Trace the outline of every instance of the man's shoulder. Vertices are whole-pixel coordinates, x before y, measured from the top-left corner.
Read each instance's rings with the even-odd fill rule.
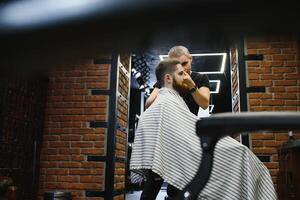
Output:
[[[201,74],[197,72],[192,71],[191,77],[194,81],[198,87],[201,86],[209,87],[209,80],[207,74]]]
[[[192,71],[191,74],[191,78],[194,79],[192,78],[199,79],[204,79],[208,77],[207,74],[200,74],[202,73]]]

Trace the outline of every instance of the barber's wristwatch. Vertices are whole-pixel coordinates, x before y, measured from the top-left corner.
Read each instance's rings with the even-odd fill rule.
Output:
[[[190,88],[189,93],[191,93],[191,94],[195,92],[197,90],[197,86],[195,85],[191,90]]]

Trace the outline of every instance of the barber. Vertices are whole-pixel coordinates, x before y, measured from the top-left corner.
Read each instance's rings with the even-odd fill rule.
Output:
[[[168,54],[169,58],[175,59],[179,60],[184,69],[189,76],[186,77],[183,83],[187,86],[189,90],[188,92],[184,92],[180,94],[186,103],[189,108],[191,112],[197,115],[200,107],[204,110],[208,108],[209,104],[210,97],[209,80],[207,75],[191,71],[192,57],[187,48],[183,46],[175,46],[170,49]],[[159,83],[160,82],[156,82],[153,90],[150,96],[146,99],[145,107],[148,108],[154,101],[158,93],[158,91],[161,87]]]

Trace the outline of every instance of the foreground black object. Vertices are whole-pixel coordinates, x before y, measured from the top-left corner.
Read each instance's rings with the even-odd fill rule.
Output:
[[[214,148],[219,139],[225,136],[233,135],[240,132],[257,131],[299,130],[300,130],[300,112],[253,112],[249,113],[248,112],[235,114],[231,113],[215,114],[209,118],[205,118],[197,122],[197,133],[201,140],[201,145],[203,152],[200,166],[197,173],[194,178],[182,191],[175,200],[196,200],[198,196],[202,190],[205,186],[209,179],[213,164],[213,158]]]

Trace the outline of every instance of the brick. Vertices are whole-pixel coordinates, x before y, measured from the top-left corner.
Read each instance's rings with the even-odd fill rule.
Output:
[[[264,60],[267,61],[273,61],[273,55],[264,55]],[[260,65],[263,67],[269,67],[271,66],[266,66],[265,64],[264,66]]]
[[[258,80],[259,79],[259,75],[256,73],[249,73],[248,75],[248,79],[251,80]]]
[[[247,44],[247,48],[250,49],[260,49],[269,48],[270,46],[268,42],[248,42]]]
[[[300,100],[287,100],[286,102],[285,100],[285,105],[290,106],[300,106]]]
[[[269,140],[271,141],[263,141],[263,146],[266,147],[278,147],[281,143],[281,142],[273,140]]]
[[[283,105],[286,103],[282,100],[264,100],[261,102],[261,105],[266,106]]]
[[[271,156],[271,160],[274,162],[278,162],[278,155],[276,154]],[[278,169],[277,168],[277,170],[278,170]]]
[[[83,124],[80,122],[61,122],[61,127],[64,128],[72,127],[72,128],[76,127],[81,128],[79,127],[83,127]]]
[[[59,102],[57,103],[53,103],[52,106],[54,108],[73,108],[74,106],[74,104],[70,102],[67,103],[63,102]]]
[[[248,67],[250,68],[251,67],[260,67],[261,62],[257,61],[248,61],[246,62]]]
[[[85,159],[85,157],[81,155],[72,155],[71,157],[71,161],[84,161]]]
[[[258,154],[264,154],[268,155],[269,154],[273,154],[277,153],[277,149],[276,148],[266,147],[261,148],[255,147],[252,148],[253,153]]]
[[[274,94],[274,99],[297,99],[297,94],[293,93],[278,93]]]
[[[299,65],[299,61],[285,61],[285,65],[283,66],[288,67],[298,67]]]
[[[49,147],[51,148],[60,147],[70,147],[70,143],[65,141],[63,142],[59,141],[55,141],[54,143],[54,141],[50,141],[49,143]]]
[[[70,175],[82,175],[91,174],[91,170],[89,169],[70,169],[69,172]]]
[[[80,148],[60,148],[59,150],[59,154],[65,155],[80,154]]]
[[[268,49],[261,49],[257,50],[258,54],[262,54],[266,55],[270,54],[268,55],[276,54],[280,54],[281,53],[281,49],[279,48],[270,48]]]
[[[48,161],[67,161],[71,159],[67,156],[63,155],[49,155],[47,158]]]
[[[105,136],[104,135],[94,134],[87,134],[89,135],[84,135],[83,138],[84,141],[104,141],[105,140]]]
[[[261,80],[282,80],[283,78],[283,74],[261,74],[260,77]]]
[[[99,70],[89,71],[87,72],[87,76],[99,76],[108,75],[108,72],[110,72],[106,69],[101,69]]]
[[[271,177],[272,176],[276,176],[278,174],[279,170],[277,169],[271,169],[269,170],[270,172]]]
[[[83,96],[79,95],[75,95],[71,96],[64,96],[63,99],[64,102],[79,102],[83,101]]]
[[[73,77],[55,77],[55,82],[60,83],[75,83],[75,78]]]
[[[43,140],[50,141],[56,141],[60,139],[60,136],[56,135],[44,135],[43,138]]]
[[[297,50],[293,48],[287,48],[285,49],[281,49],[282,54],[296,54],[297,52]]]
[[[251,106],[250,109],[250,111],[255,112],[269,111],[273,111],[273,107],[267,106]]]
[[[51,148],[44,148],[41,150],[41,154],[48,155],[54,155],[58,154],[58,149],[54,148],[49,149]]]
[[[264,162],[264,163],[268,169],[278,169],[279,165],[278,162]]]
[[[257,52],[260,52],[256,49],[247,49],[247,54],[260,54]]]
[[[68,170],[66,169],[47,169],[46,172],[46,174],[55,175],[67,175],[68,174]]]
[[[81,163],[79,162],[72,162],[68,161],[70,162],[62,162],[58,163],[58,167],[61,168],[80,168],[81,167]]]
[[[61,114],[70,114],[71,116],[71,114],[75,115],[78,114],[83,114],[84,112],[84,110],[80,108],[75,108],[77,109],[73,108],[71,109],[63,109],[61,110]]]
[[[274,85],[277,86],[296,86],[297,85],[297,81],[295,80],[281,80],[283,81],[279,80],[275,80],[277,81],[274,81]]]
[[[55,96],[63,96],[74,95],[75,93],[76,92],[72,89],[55,89],[54,91],[53,89],[52,95]]]
[[[253,86],[251,87],[258,86],[272,86],[273,84],[273,82],[269,80],[259,81],[255,81],[257,80],[253,81],[249,81],[249,85],[250,87]]]
[[[65,89],[84,89],[85,88],[85,84],[83,83],[65,83],[63,87]]]
[[[263,69],[259,67],[255,67],[249,68],[248,66],[248,73],[256,73],[260,74],[264,73],[264,69]]]
[[[288,139],[288,134],[287,133],[283,134],[279,133],[280,134],[275,134],[275,139],[278,141],[287,141]]]
[[[276,60],[295,60],[295,55],[293,54],[275,54],[277,55],[273,55],[273,59]]]
[[[86,121],[107,121],[108,115],[107,117],[107,113],[104,114],[104,112],[102,115],[98,114],[94,115],[87,115],[86,117]]]
[[[68,129],[59,128],[55,129],[51,129],[51,133],[54,134],[66,134],[70,133],[70,130]],[[55,117],[57,117],[56,115]]]
[[[96,150],[95,148],[91,149],[87,148],[88,149],[82,149],[81,153],[87,155],[104,155],[104,150],[102,149],[97,148]]]
[[[72,148],[75,147],[87,148],[88,147],[92,147],[95,145],[91,142],[71,142],[71,146]]]
[[[76,89],[75,91],[74,89],[74,94],[77,95],[88,95],[88,89]]]
[[[60,128],[60,123],[58,122],[49,122],[49,121],[45,123],[45,128]]]
[[[272,72],[275,73],[289,73],[296,72],[296,69],[294,68],[289,68],[283,67],[285,68],[272,68]]]
[[[57,176],[57,181],[60,182],[79,182],[79,177],[77,176]]]
[[[108,97],[109,96],[100,95],[96,95],[98,96],[85,96],[85,100],[88,101],[97,101],[95,102],[103,101],[107,101]]]
[[[286,90],[288,92],[300,92],[300,86],[295,86],[291,87],[287,87]]]
[[[273,95],[272,94],[262,93],[249,93],[248,95],[249,99],[271,99]]]
[[[107,66],[106,65],[108,64],[103,65],[95,64],[91,64],[89,65],[84,65],[80,66],[83,68],[81,69],[96,71],[94,70],[99,70],[103,67],[104,70]]]
[[[267,88],[267,92],[286,92],[287,88],[288,87],[281,86],[277,86],[275,87],[271,87]]]
[[[84,102],[80,103],[82,102],[78,103],[80,102],[76,103],[75,102],[74,107],[78,108],[76,107],[81,108],[105,108],[107,107],[107,103],[105,102]]]
[[[273,109],[275,111],[297,111],[297,106],[274,106]]]
[[[296,73],[298,74],[286,74],[284,75],[285,79],[290,80],[300,80],[300,73]]]
[[[41,158],[40,162],[41,160],[40,164],[40,168],[57,168],[58,164],[58,162],[52,162],[54,161],[49,162],[43,161]],[[47,160],[49,159],[44,159]]]
[[[100,141],[98,142],[94,142],[95,147],[98,148],[104,148],[105,146],[105,142],[104,141]],[[117,143],[117,145],[118,145],[118,144]]]
[[[84,71],[67,71],[63,74],[67,77],[77,77],[86,76],[86,72]]]
[[[270,47],[273,48],[292,48],[292,43],[290,42],[272,42],[271,44],[270,42]]]
[[[75,128],[77,129],[72,129],[72,133],[75,134],[90,134],[94,133],[94,130],[89,128]]]
[[[107,89],[108,85],[108,83],[87,83],[86,86],[86,88],[91,89]]]
[[[62,141],[78,141],[82,140],[82,136],[80,135],[62,135],[61,138]]]
[[[86,115],[91,114],[101,114],[101,113],[105,114],[107,111],[107,109],[105,108],[84,108],[84,114],[88,114]]]
[[[45,177],[45,181],[48,182],[56,182],[57,180],[57,176],[53,175],[48,175]]]
[[[256,134],[251,134],[251,139],[254,140],[262,140],[269,139],[273,139],[275,138],[273,133],[254,133]]]
[[[104,178],[101,176],[81,176],[80,178],[80,182],[83,183],[102,183],[103,181],[102,179]]]
[[[98,162],[82,162],[82,168],[104,168],[104,163]]]

